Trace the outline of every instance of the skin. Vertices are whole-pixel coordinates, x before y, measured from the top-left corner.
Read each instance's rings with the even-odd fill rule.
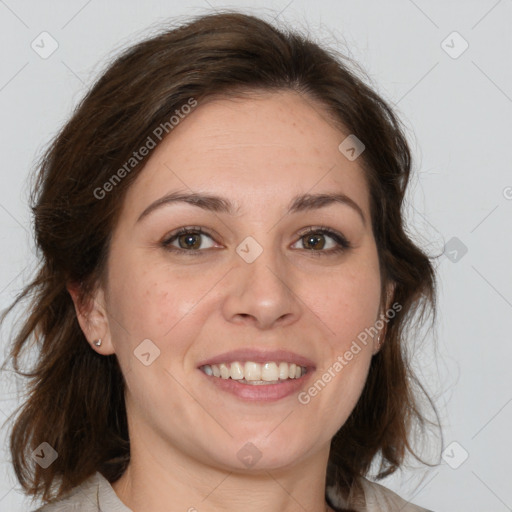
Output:
[[[80,324],[90,343],[101,337],[102,346],[92,348],[103,355],[116,353],[126,380],[126,399],[131,445],[131,461],[125,474],[112,485],[119,498],[135,512],[240,510],[251,511],[325,511],[325,478],[331,438],[345,422],[362,392],[371,359],[378,349],[376,336],[307,404],[300,404],[295,394],[274,402],[248,402],[218,389],[197,368],[199,361],[238,348],[287,349],[313,360],[316,368],[305,389],[320,377],[367,327],[374,325],[379,315],[381,282],[376,246],[371,227],[368,188],[358,160],[350,162],[337,148],[346,135],[332,124],[323,108],[295,92],[255,94],[249,98],[212,99],[197,106],[156,149],[127,194],[118,223],[114,231],[107,266],[107,276],[88,308],[80,308],[73,292]],[[239,206],[234,215],[206,211],[190,204],[176,203],[157,208],[137,222],[144,209],[163,196],[176,191],[219,195]],[[359,205],[366,221],[349,205],[336,203],[315,210],[286,214],[290,201],[298,194],[343,192]],[[201,245],[195,255],[174,253],[161,245],[174,230],[186,226],[200,226],[211,235],[197,235]],[[343,234],[352,245],[342,253],[327,253],[337,243],[325,234],[325,247],[309,249],[301,230],[324,225]],[[249,265],[234,250],[249,235],[264,249],[260,256]],[[160,356],[146,367],[133,353],[144,339],[149,339],[160,349]],[[249,469],[237,458],[237,452],[249,441],[261,452],[261,459]]]

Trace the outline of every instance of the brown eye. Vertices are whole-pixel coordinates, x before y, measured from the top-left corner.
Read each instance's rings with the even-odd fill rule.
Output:
[[[323,249],[325,245],[325,239],[324,235],[313,234],[313,235],[309,234],[302,237],[304,247],[307,249]]]
[[[201,245],[201,234],[196,234],[189,233],[180,235],[177,239],[179,244],[179,247],[183,249],[199,249]]]
[[[203,249],[208,249],[213,248],[214,244],[212,237],[200,229],[194,228],[183,228],[171,234],[167,239],[162,242],[163,247],[172,251],[185,252],[193,254],[200,254],[204,252]]]
[[[323,227],[319,228],[310,228],[305,232],[303,232],[300,238],[294,245],[300,244],[303,247],[293,247],[295,248],[302,249],[316,255],[328,255],[343,252],[351,248],[350,242],[340,233],[331,229]]]

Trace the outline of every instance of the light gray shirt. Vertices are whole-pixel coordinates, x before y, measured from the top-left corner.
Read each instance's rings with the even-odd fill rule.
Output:
[[[101,473],[97,472],[88,479],[57,501],[44,506],[33,512],[133,512],[119,498],[109,482]],[[358,512],[413,512],[430,512],[425,509],[409,503],[390,490],[376,483],[363,478],[362,483],[365,495],[366,507],[358,509]],[[334,487],[327,487],[326,492],[331,502],[334,507],[344,507],[346,504]]]

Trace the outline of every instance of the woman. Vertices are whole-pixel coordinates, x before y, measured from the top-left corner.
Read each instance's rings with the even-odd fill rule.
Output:
[[[116,60],[90,91],[46,153],[34,191],[35,232],[43,260],[37,276],[20,297],[32,297],[30,315],[18,333],[11,354],[15,367],[29,341],[36,338],[40,351],[28,399],[17,416],[10,439],[14,470],[25,491],[49,503],[40,510],[51,511],[285,510],[425,511],[366,478],[373,461],[380,461],[378,479],[398,470],[410,448],[412,426],[425,424],[413,386],[415,379],[404,356],[406,324],[420,308],[435,310],[435,275],[428,257],[406,236],[400,209],[411,169],[409,148],[396,117],[383,100],[348,69],[344,61],[297,34],[280,31],[258,18],[235,13],[208,15],[132,47]]]

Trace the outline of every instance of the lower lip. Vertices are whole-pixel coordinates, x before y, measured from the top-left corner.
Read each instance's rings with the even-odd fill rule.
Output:
[[[254,385],[244,384],[235,379],[223,379],[219,377],[209,376],[201,370],[199,370],[203,376],[209,380],[214,385],[218,387],[222,390],[230,393],[244,400],[251,401],[262,401],[266,402],[275,401],[289,396],[298,393],[305,383],[309,378],[311,372],[310,370],[304,375],[297,379],[288,379],[276,384]]]

